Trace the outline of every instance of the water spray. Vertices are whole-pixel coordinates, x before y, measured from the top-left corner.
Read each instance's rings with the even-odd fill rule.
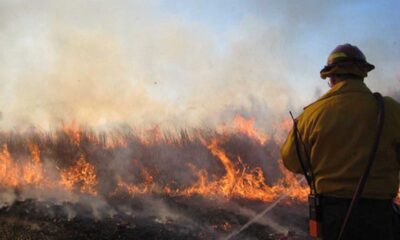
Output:
[[[229,240],[236,236],[240,233],[246,229],[255,222],[257,221],[267,213],[269,212],[277,206],[280,202],[288,197],[288,195],[286,194],[281,194],[276,200],[265,209],[261,212],[255,216],[251,219],[239,229],[233,232],[224,238],[221,238],[221,240]],[[306,179],[303,177],[297,182],[300,184]]]

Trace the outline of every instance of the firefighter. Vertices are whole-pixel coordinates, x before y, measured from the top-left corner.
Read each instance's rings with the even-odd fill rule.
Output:
[[[330,90],[312,104],[308,105],[296,120],[299,138],[301,138],[301,149],[300,154],[309,161],[307,165],[313,174],[316,191],[321,194],[322,232],[323,239],[337,239],[345,216],[359,180],[364,173],[374,140],[376,132],[378,106],[373,94],[363,81],[368,72],[374,69],[373,65],[367,62],[365,55],[355,46],[348,44],[336,46],[328,58],[327,65],[319,72],[322,79],[328,78]],[[396,216],[393,206],[393,201],[399,189],[400,149],[400,104],[389,97],[384,97],[384,118],[382,132],[375,159],[367,179],[363,193],[350,218],[343,239],[400,239],[397,235],[400,227],[393,224]],[[285,167],[292,172],[304,174],[296,148],[294,132],[292,129],[281,149],[281,154]]]

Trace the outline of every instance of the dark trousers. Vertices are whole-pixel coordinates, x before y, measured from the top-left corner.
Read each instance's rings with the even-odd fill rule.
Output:
[[[400,240],[400,230],[399,217],[395,212],[391,200],[361,199],[359,203],[355,206],[342,240]],[[351,200],[350,199],[327,197],[323,197],[322,202],[323,232],[323,240],[337,240],[339,232]]]

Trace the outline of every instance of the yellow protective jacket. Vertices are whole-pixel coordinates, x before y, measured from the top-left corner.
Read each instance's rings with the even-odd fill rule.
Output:
[[[315,102],[304,108],[304,112],[297,118],[299,131],[306,150],[310,157],[311,168],[315,176],[315,181],[317,192],[328,196],[343,197],[352,197],[359,179],[364,172],[373,143],[377,126],[377,119],[378,109],[376,101],[372,93],[361,80],[346,80],[336,84],[328,92]],[[368,198],[387,199],[394,198],[397,194],[399,188],[400,150],[400,104],[391,98],[384,96],[385,116],[383,130],[376,158],[374,162],[365,187],[363,197]],[[303,173],[296,152],[293,128],[281,149],[281,155],[285,166],[291,171],[297,173]]]

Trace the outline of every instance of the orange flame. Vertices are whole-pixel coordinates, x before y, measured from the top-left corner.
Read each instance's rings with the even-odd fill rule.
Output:
[[[255,119],[253,118],[246,119],[242,116],[240,115],[236,115],[234,119],[234,127],[237,131],[241,133],[257,140],[262,144],[266,143],[268,139],[266,135],[259,132],[254,128]]]
[[[255,118],[246,118],[238,114],[238,115],[235,116],[231,125],[225,125],[227,124],[222,125],[218,128],[220,132],[225,135],[231,132],[238,133],[242,134],[249,137],[249,138],[254,139],[260,143],[261,145],[265,144],[268,140],[269,139],[267,135],[256,130],[254,126],[255,122]]]
[[[0,154],[0,180],[1,184],[7,187],[16,187],[19,185],[19,181],[18,176],[20,176],[20,172],[18,168],[11,157],[11,156],[9,152],[8,147],[5,143],[2,150]]]
[[[79,187],[80,192],[89,194],[93,195],[97,195],[97,191],[96,188],[98,183],[96,174],[95,167],[86,161],[85,157],[82,154],[79,159],[75,163],[75,164],[66,170],[62,170],[60,174],[60,183],[66,190],[72,191],[75,187]]]
[[[296,184],[294,189],[285,187],[285,185],[296,183],[297,181],[294,176],[286,175],[285,180],[279,184],[272,186],[267,185],[261,168],[257,168],[251,169],[238,158],[238,162],[242,165],[241,169],[238,165],[234,165],[223,150],[219,148],[217,139],[213,139],[213,141],[207,146],[210,151],[224,166],[226,173],[223,177],[211,182],[208,181],[207,172],[205,171],[199,171],[196,173],[199,178],[197,183],[196,183],[191,187],[182,191],[183,194],[188,195],[197,194],[210,197],[217,196],[245,198],[247,199],[264,201],[268,202],[274,200],[281,194],[286,194],[292,197],[304,200],[306,199],[308,192],[307,187]]]
[[[44,187],[47,183],[44,173],[40,158],[40,152],[38,146],[30,143],[28,145],[31,155],[31,159],[25,162],[18,163],[13,160],[6,144],[3,145],[3,148],[0,154],[0,180],[2,185],[9,187],[19,187],[21,188],[27,186]]]
[[[22,176],[24,184],[40,185],[43,181],[44,179],[44,175],[42,166],[40,158],[40,151],[37,145],[30,143],[29,142],[28,147],[29,148],[31,155],[31,161],[23,165],[22,166]]]

